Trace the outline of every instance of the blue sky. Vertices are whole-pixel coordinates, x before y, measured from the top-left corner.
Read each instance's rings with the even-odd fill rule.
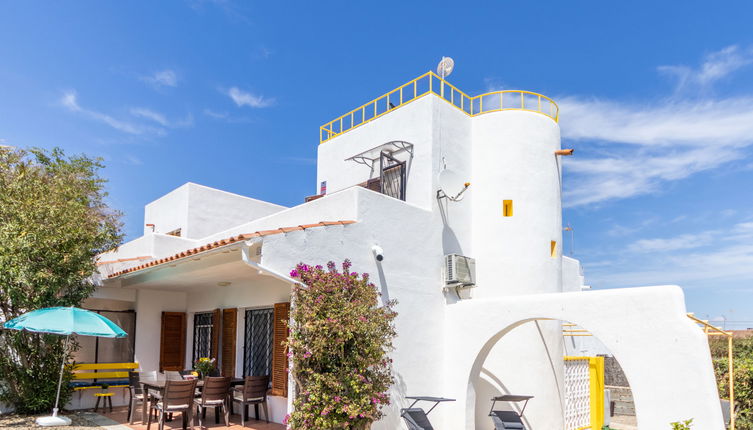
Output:
[[[470,94],[501,88],[531,90],[551,96],[560,103],[563,146],[576,148],[576,156],[566,161],[564,218],[575,230],[574,254],[584,262],[587,279],[596,288],[677,283],[685,288],[689,310],[703,317],[728,320],[727,327],[753,327],[753,34],[750,30],[753,2],[623,2],[508,2],[383,2],[102,1],[53,2],[0,0],[0,145],[59,147],[105,158],[111,205],[124,211],[128,238],[141,234],[143,205],[189,180],[285,205],[299,204],[304,196],[316,193],[315,160],[319,125],[433,68],[442,55],[454,57],[457,66],[450,80]]]

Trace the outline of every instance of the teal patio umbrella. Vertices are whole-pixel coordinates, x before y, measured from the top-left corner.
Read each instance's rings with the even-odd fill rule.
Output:
[[[108,319],[97,313],[74,307],[53,307],[31,311],[4,323],[3,327],[7,329],[24,330],[31,332],[64,335],[66,336],[65,348],[57,390],[55,406],[51,417],[41,417],[37,419],[37,424],[43,426],[51,426],[70,425],[71,421],[68,417],[58,416],[58,405],[68,345],[72,334],[113,338],[121,338],[127,336],[126,332]]]

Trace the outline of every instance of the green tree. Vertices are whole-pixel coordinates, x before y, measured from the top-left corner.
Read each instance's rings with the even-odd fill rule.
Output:
[[[100,160],[82,156],[66,156],[60,148],[49,151],[40,149],[23,150],[0,146],[0,321],[7,321],[31,310],[54,306],[77,306],[94,291],[92,276],[96,272],[95,256],[101,252],[116,247],[121,241],[119,214],[109,209],[105,203],[104,180],[97,173],[103,167]],[[51,409],[54,403],[56,384],[64,351],[62,337],[0,329],[0,400],[15,407],[19,413],[32,413]],[[64,390],[61,405],[71,392]]]
[[[289,417],[290,428],[297,430],[368,429],[372,423],[382,417],[381,407],[389,403],[387,391],[393,382],[391,360],[388,355],[395,335],[393,301],[379,307],[379,294],[367,275],[350,272],[351,263],[347,259],[342,266],[342,273],[337,271],[334,263],[330,262],[326,271],[323,267],[300,264],[290,274],[307,286],[295,286],[293,290],[292,325],[288,346],[293,363],[292,376],[296,384],[296,394],[293,411]]]
[[[746,338],[735,338],[733,344],[733,361],[736,422],[736,428],[740,430],[753,430],[753,337]],[[729,370],[727,348],[727,337],[711,337],[709,341],[720,397],[725,399],[729,398]]]

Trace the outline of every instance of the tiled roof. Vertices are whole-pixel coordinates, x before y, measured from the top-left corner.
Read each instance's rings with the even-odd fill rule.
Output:
[[[318,223],[302,225],[291,227],[284,227],[272,230],[265,230],[247,234],[242,234],[213,242],[205,245],[180,252],[168,257],[159,259],[114,273],[108,276],[108,278],[114,278],[126,274],[163,264],[180,259],[245,240],[272,235],[304,230],[317,227],[321,227],[337,225],[346,225],[355,223],[357,221],[348,220],[343,221],[322,221]]]

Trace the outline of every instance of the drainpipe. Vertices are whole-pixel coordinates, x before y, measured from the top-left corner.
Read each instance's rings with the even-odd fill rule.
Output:
[[[300,282],[286,275],[261,265],[252,260],[250,253],[251,246],[262,242],[258,240],[253,240],[251,241],[246,241],[244,245],[241,249],[242,257],[243,262],[258,271],[260,275],[267,275],[278,279],[290,284],[294,284],[305,285]]]

